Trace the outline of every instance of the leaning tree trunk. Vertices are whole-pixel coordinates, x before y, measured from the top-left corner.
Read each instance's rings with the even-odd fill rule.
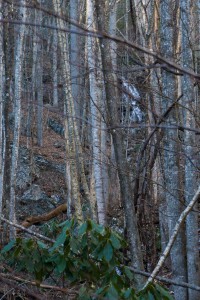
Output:
[[[168,219],[169,235],[170,237],[173,232],[174,227],[183,209],[183,203],[181,202],[179,190],[180,189],[179,176],[179,168],[178,137],[178,132],[170,129],[167,129],[164,139],[164,167],[165,181],[167,213]],[[161,21],[161,52],[165,57],[174,58],[175,48],[176,50],[176,44],[174,44],[174,38],[177,14],[174,19],[173,11],[174,13],[174,0],[168,1],[161,1],[160,13]],[[184,229],[183,227],[179,233],[170,253],[173,279],[177,281],[187,281],[186,270],[185,250]],[[162,76],[162,97],[163,104],[162,104],[164,111],[177,97],[177,84],[175,75],[166,71],[163,71]],[[173,286],[174,294],[176,300],[187,300],[187,291],[185,288],[178,286]],[[177,122],[175,107],[171,112],[167,120],[173,124]]]
[[[200,267],[198,243],[198,204],[197,204],[194,211],[190,212],[186,220],[186,236],[187,258],[187,277],[188,283],[193,284],[200,285]],[[194,195],[197,186],[197,176],[198,164],[196,167],[195,158],[195,147],[196,149],[195,140],[195,133],[190,131],[185,131],[184,140],[184,144],[183,149],[185,156],[185,196],[186,206],[190,201],[190,200]],[[190,10],[191,4],[191,0],[181,0],[181,9],[182,51],[182,59],[184,67],[191,68],[193,63],[192,52],[189,33],[192,28]],[[194,114],[195,110],[195,99],[193,81],[188,75],[184,75],[182,81],[183,102],[184,112],[184,125],[191,128],[195,128],[195,118]],[[199,299],[199,294],[197,291],[189,289],[188,292],[188,300],[195,300]]]
[[[25,26],[22,22],[22,25],[18,25],[18,33],[16,41],[15,64],[14,76],[15,80],[14,87],[14,130],[13,137],[12,154],[11,163],[10,186],[10,206],[9,219],[11,222],[15,222],[15,199],[16,185],[17,165],[18,161],[19,143],[20,134],[21,112],[21,107],[22,85],[22,78],[23,56],[24,34],[25,30]],[[21,17],[21,21],[24,22],[26,21],[26,7],[24,6],[25,2],[24,0],[21,0],[21,6],[19,10],[19,16]],[[14,239],[16,231],[14,227],[10,227],[10,239]]]

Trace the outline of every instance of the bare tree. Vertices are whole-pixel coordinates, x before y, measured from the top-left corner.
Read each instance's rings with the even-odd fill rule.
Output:
[[[98,218],[100,224],[105,224],[106,220],[105,203],[103,191],[103,187],[101,159],[101,126],[102,120],[101,111],[103,95],[103,79],[101,71],[101,62],[100,49],[99,45],[98,40],[88,36],[87,41],[87,52],[89,73],[90,93],[91,112],[92,128],[92,137],[93,159],[93,163],[94,179],[96,199],[97,202]],[[87,22],[87,27],[93,29],[95,28],[94,9],[94,4],[92,0],[87,0],[86,18]]]
[[[4,91],[5,93],[4,87],[4,83],[5,79],[4,75],[5,73],[4,64],[4,60],[3,41],[3,25],[1,22],[0,27],[0,215],[2,214],[3,190],[4,167],[5,149],[5,132],[3,116],[3,107]],[[2,2],[0,4],[0,17],[2,20],[3,16],[2,11],[3,7]]]
[[[179,151],[178,142],[178,133],[168,129],[164,138],[164,170],[166,195],[167,211],[169,234],[171,236],[175,225],[183,208],[183,203],[181,202],[179,190],[180,189],[179,178],[179,164],[178,155]],[[176,46],[176,42],[175,38],[177,17],[176,1],[162,1],[160,9],[161,23],[161,53],[165,56],[171,58],[175,58]],[[174,279],[179,280],[186,281],[186,270],[185,251],[184,228],[182,228],[173,247],[170,252],[171,264]],[[177,95],[177,84],[175,76],[171,73],[163,71],[162,78],[162,95],[163,107],[166,111],[166,107],[176,99]],[[187,291],[183,288],[175,286],[174,291],[175,299],[187,299]],[[176,123],[177,121],[175,107],[171,112],[167,122]]]
[[[187,258],[187,275],[188,283],[192,283],[198,285],[200,284],[200,264],[198,246],[198,215],[196,211],[191,211],[186,220],[186,236]],[[197,185],[196,165],[195,156],[196,138],[194,133],[186,131],[184,137],[184,142],[183,149],[185,157],[185,188],[184,186],[186,206],[188,205],[191,198],[195,193]],[[182,59],[184,67],[190,68],[193,67],[193,63],[192,50],[190,44],[190,32],[193,28],[192,20],[190,12],[191,2],[190,0],[183,0],[181,3],[181,26],[182,48]],[[183,101],[184,111],[184,115],[183,120],[185,125],[189,127],[195,127],[195,119],[194,115],[195,109],[195,99],[194,88],[192,79],[188,76],[184,74],[182,81]],[[189,290],[187,299],[192,300],[197,300],[200,294],[193,290]],[[194,208],[197,212],[198,207],[197,203]]]
[[[21,119],[21,108],[22,86],[22,78],[23,56],[24,35],[25,29],[25,25],[23,24],[26,20],[26,9],[24,0],[21,0],[21,6],[19,10],[19,16],[21,20],[22,20],[22,25],[18,25],[18,29],[16,42],[15,61],[15,67],[14,72],[15,70],[14,95],[14,131],[13,135],[12,154],[11,164],[10,185],[10,204],[9,211],[10,209],[9,218],[10,222],[15,222],[15,208],[16,186],[16,178],[18,158],[19,148],[20,129]],[[13,239],[15,236],[15,230],[12,226],[10,229],[10,239]]]
[[[118,172],[120,184],[121,194],[121,199],[124,206],[125,215],[127,230],[130,246],[131,256],[131,260],[134,267],[141,269],[143,269],[143,265],[140,241],[135,211],[133,203],[132,193],[131,186],[128,176],[125,175],[125,170],[128,170],[128,166],[126,158],[126,154],[124,136],[123,131],[117,132],[114,128],[111,132],[113,141]],[[109,123],[111,127],[116,125],[119,121],[118,116],[118,112],[117,108],[119,104],[120,99],[117,88],[117,80],[116,75],[114,71],[113,61],[111,56],[110,43],[106,40],[101,41],[102,64],[104,69],[110,71],[104,72],[104,77],[106,96],[108,112]],[[100,32],[103,32],[105,29],[106,21],[105,17],[108,11],[109,1],[106,1],[104,6],[103,4],[96,0],[96,5],[98,12],[98,27]],[[137,277],[137,286],[141,285],[143,281],[142,277]]]

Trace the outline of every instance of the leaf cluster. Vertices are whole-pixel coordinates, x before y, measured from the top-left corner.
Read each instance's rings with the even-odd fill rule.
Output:
[[[46,278],[53,277],[58,278],[62,276],[70,285],[78,285],[80,286],[78,299],[86,300],[93,299],[111,299],[155,300],[169,300],[173,299],[167,291],[162,287],[158,285],[150,285],[145,289],[137,292],[134,288],[134,275],[129,268],[123,265],[123,249],[127,246],[123,238],[109,228],[97,224],[90,219],[79,225],[74,219],[63,222],[59,226],[60,232],[54,244],[50,245],[34,239],[26,239],[18,238],[12,241],[1,250],[1,258],[13,265],[19,270],[27,272],[35,277],[38,285]]]

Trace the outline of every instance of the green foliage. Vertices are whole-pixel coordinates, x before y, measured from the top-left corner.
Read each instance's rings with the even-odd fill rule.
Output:
[[[1,252],[1,258],[13,265],[19,270],[26,271],[34,276],[39,285],[43,280],[51,276],[61,276],[73,284],[78,284],[81,282],[81,287],[78,298],[83,300],[90,299],[106,299],[115,300],[119,299],[148,300],[171,300],[172,298],[164,288],[158,285],[149,285],[146,289],[136,292],[134,288],[134,275],[129,268],[123,265],[123,248],[127,246],[125,241],[116,233],[109,228],[101,226],[90,220],[88,220],[80,225],[73,219],[56,226],[60,231],[55,243],[50,246],[40,241],[32,239],[26,239],[18,238],[5,246]]]

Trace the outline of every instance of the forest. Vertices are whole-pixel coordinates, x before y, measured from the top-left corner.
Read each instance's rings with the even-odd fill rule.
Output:
[[[123,299],[144,300],[200,300],[200,292],[200,96],[200,0],[0,0],[0,299],[80,299],[84,300],[97,299],[119,300]]]

